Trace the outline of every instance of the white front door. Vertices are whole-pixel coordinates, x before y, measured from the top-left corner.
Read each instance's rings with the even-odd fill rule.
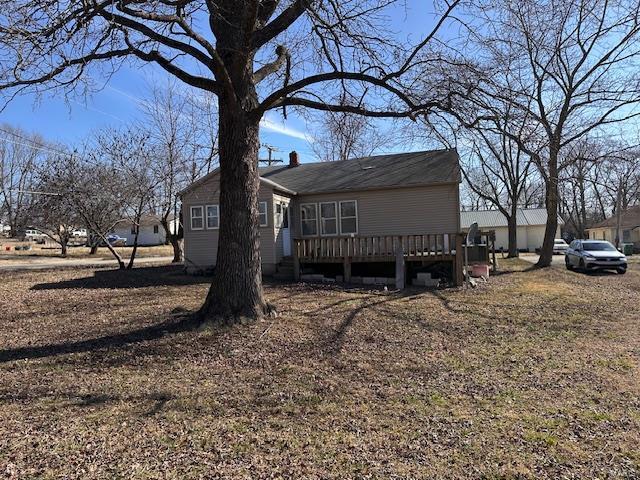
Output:
[[[283,203],[281,207],[282,209],[282,229],[281,229],[283,245],[283,256],[291,256],[291,240],[289,216],[289,210],[288,205]]]

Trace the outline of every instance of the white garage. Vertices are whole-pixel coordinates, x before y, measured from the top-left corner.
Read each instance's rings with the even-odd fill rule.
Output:
[[[546,209],[542,208],[536,209],[518,209],[517,216],[517,242],[519,251],[529,251],[534,252],[537,248],[541,248],[543,242],[547,217]],[[465,211],[461,212],[461,227],[464,232],[468,231],[471,224],[477,222],[481,230],[495,230],[496,235],[495,248],[500,249],[508,250],[508,227],[506,217],[498,210],[480,210],[478,211]],[[560,238],[561,228],[564,223],[559,217],[559,223],[555,238]]]
[[[155,215],[148,214],[142,216],[140,220],[139,226],[138,245],[145,246],[161,245],[165,243],[166,236],[159,217]],[[123,238],[126,238],[128,247],[134,244],[136,230],[131,220],[124,219],[118,222],[111,233],[113,233]],[[174,218],[172,214],[169,218],[169,227],[174,234],[178,227],[178,223]]]

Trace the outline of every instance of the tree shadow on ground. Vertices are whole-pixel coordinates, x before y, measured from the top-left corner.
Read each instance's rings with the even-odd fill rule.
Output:
[[[31,346],[0,350],[0,363],[4,363],[24,359],[34,359],[69,354],[90,352],[102,349],[120,348],[147,341],[159,339],[163,337],[195,329],[199,324],[194,315],[182,315],[157,324],[127,332],[107,335],[101,337],[71,342],[38,346]]]
[[[619,275],[616,271],[612,270],[613,271],[605,270],[585,270],[575,269],[574,271],[575,273],[584,275],[590,277],[614,276]]]
[[[210,277],[196,276],[186,274],[181,265],[169,265],[167,266],[155,266],[135,268],[131,270],[94,270],[93,276],[72,279],[55,282],[42,283],[32,286],[30,290],[80,289],[122,289],[164,286],[170,286],[193,285],[211,282]]]
[[[544,268],[549,268],[547,267],[539,267],[535,264],[532,264],[521,270],[515,269],[502,270],[498,269],[497,271],[489,273],[491,274],[489,275],[494,277],[507,275],[518,273],[526,273],[535,271]]]

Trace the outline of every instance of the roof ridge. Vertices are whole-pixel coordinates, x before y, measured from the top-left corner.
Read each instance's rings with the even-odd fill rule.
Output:
[[[360,157],[354,157],[346,159],[333,161],[329,160],[322,160],[311,162],[302,162],[294,168],[299,168],[304,166],[324,164],[329,164],[333,165],[341,163],[354,162],[384,157],[416,155],[421,154],[433,154],[451,151],[458,151],[454,148],[441,148],[443,149],[423,150],[406,152],[388,153],[384,153]],[[280,168],[280,169],[291,168],[286,164],[280,164],[272,166],[265,166],[259,167],[259,170],[272,168],[274,171]]]

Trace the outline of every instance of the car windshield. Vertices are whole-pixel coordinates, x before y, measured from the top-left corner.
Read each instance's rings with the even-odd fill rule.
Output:
[[[607,242],[594,242],[592,243],[584,243],[583,246],[584,250],[589,251],[616,251],[615,247],[611,244]]]

